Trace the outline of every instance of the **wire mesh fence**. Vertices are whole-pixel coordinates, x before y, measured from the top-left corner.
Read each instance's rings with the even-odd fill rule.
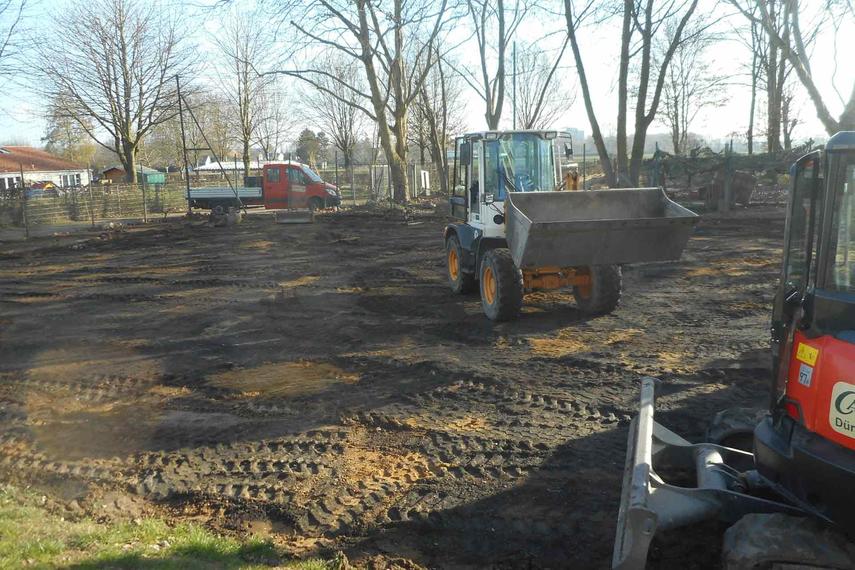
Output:
[[[26,235],[44,230],[89,226],[93,227],[110,221],[147,220],[187,210],[186,192],[183,185],[158,184],[150,185],[132,185],[95,185],[75,187],[42,189],[32,188],[11,188],[0,193],[0,229],[9,231],[20,230]]]
[[[0,239],[22,237],[97,227],[110,222],[149,221],[188,210],[186,183],[180,176],[169,174],[165,184],[113,184],[58,188],[13,188],[0,190]],[[394,192],[388,164],[354,164],[349,166],[328,164],[316,169],[322,179],[337,186],[341,195],[343,208],[375,202],[380,207],[394,203]],[[410,164],[407,168],[409,199],[443,194],[439,176],[440,169],[431,164]],[[228,182],[221,173],[211,175],[191,175],[190,186],[194,188],[221,187],[231,184],[243,185],[242,172],[230,172]]]

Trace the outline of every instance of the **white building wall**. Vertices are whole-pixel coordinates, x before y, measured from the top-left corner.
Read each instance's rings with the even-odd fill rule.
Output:
[[[88,185],[90,181],[90,176],[88,170],[84,169],[76,170],[48,171],[25,171],[24,176],[25,184],[29,184],[39,182],[49,181],[59,187],[84,185]],[[10,173],[0,173],[0,190],[17,186],[21,176],[20,173]]]

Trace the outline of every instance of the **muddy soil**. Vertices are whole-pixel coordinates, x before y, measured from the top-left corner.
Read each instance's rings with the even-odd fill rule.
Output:
[[[592,319],[578,313],[568,292],[531,294],[519,321],[492,325],[481,313],[478,296],[453,296],[445,284],[441,216],[422,215],[408,221],[364,213],[326,215],[310,226],[275,225],[268,215],[250,215],[242,225],[220,229],[181,223],[79,243],[0,251],[0,478],[43,487],[58,509],[108,518],[136,517],[149,512],[208,523],[221,530],[267,534],[297,556],[341,548],[352,560],[401,559],[436,568],[607,568],[610,558],[629,418],[634,413],[640,377],[661,377],[658,420],[690,439],[699,439],[715,410],[764,403],[768,373],[768,322],[783,233],[783,210],[753,207],[726,218],[706,217],[697,227],[681,262],[625,267],[623,300],[615,314]],[[651,559],[656,567],[715,568],[720,529],[707,526],[655,544]]]

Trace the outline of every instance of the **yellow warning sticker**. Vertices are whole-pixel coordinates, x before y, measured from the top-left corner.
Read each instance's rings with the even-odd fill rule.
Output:
[[[803,343],[799,343],[796,355],[797,359],[811,366],[815,366],[819,353],[818,349]]]

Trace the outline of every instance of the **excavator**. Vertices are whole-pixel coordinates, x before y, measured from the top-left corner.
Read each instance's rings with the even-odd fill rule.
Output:
[[[708,431],[707,441],[693,444],[654,420],[656,380],[642,379],[639,414],[631,421],[612,566],[616,570],[644,569],[652,539],[677,528],[715,519],[731,525],[725,533],[722,548],[722,567],[730,570],[753,568],[855,568],[855,371],[855,132],[838,132],[822,148],[803,156],[792,167],[781,276],[774,300],[771,331],[772,368],[769,409],[753,415],[741,410],[719,411]]]

